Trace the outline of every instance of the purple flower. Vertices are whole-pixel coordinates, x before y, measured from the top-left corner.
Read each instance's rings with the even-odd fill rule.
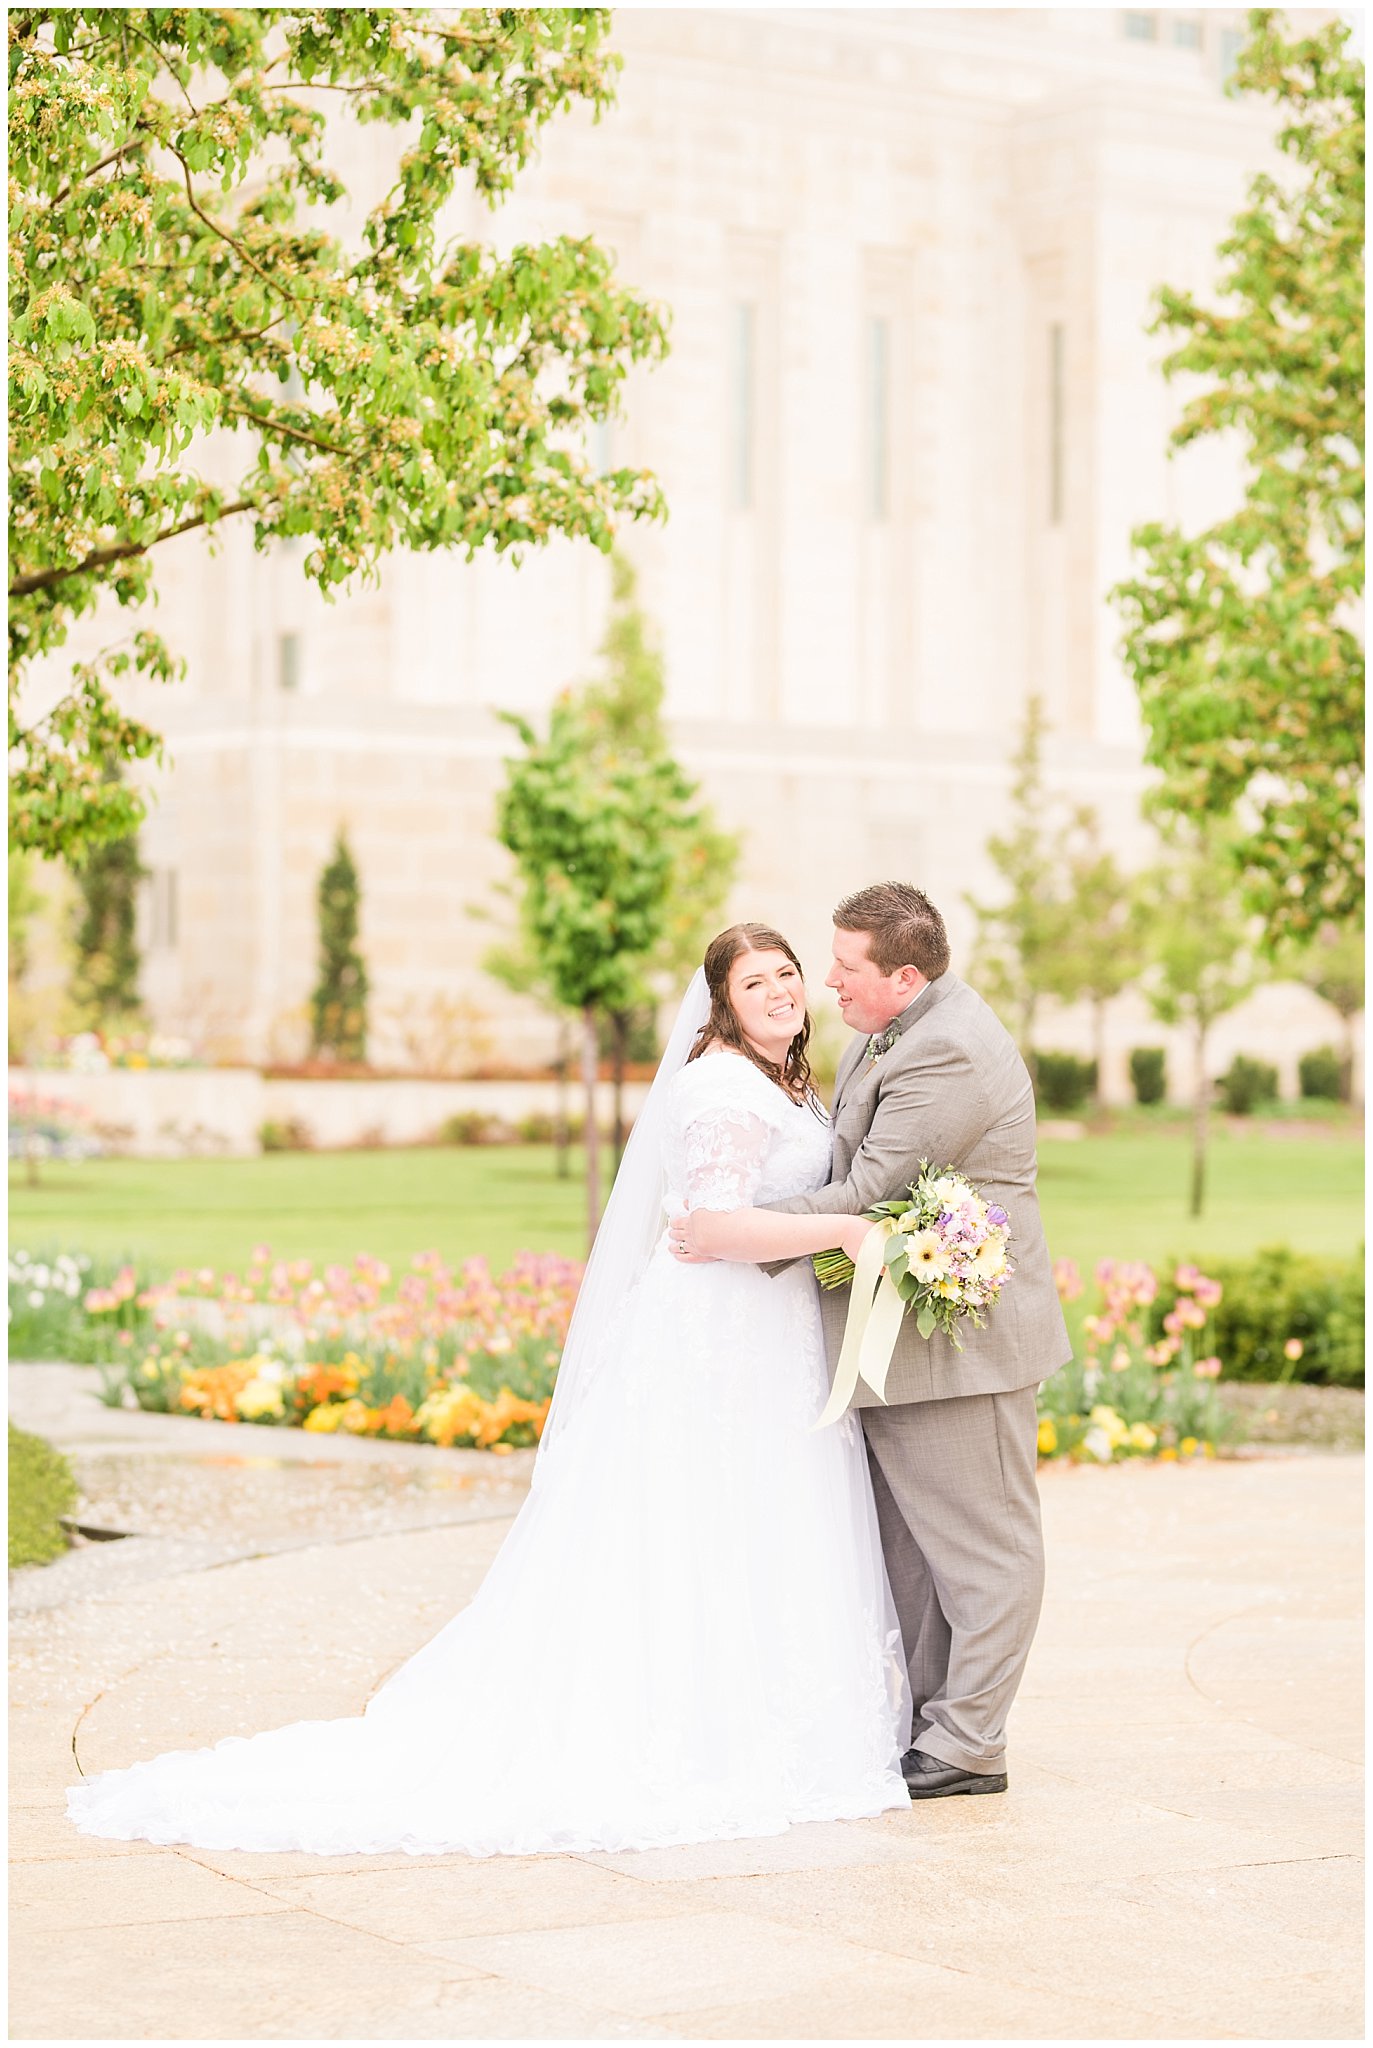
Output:
[[[1007,1213],[1003,1208],[993,1205],[988,1208],[988,1221],[994,1228],[1002,1228],[1006,1226],[1009,1220]]]

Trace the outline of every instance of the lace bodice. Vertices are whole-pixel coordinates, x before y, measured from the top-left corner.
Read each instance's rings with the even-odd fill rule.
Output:
[[[825,1185],[830,1169],[831,1138],[828,1120],[807,1105],[795,1104],[748,1060],[734,1053],[708,1054],[684,1067],[670,1084],[664,1152],[668,1192],[665,1205],[668,1214],[681,1207],[729,1210],[777,1200]]]

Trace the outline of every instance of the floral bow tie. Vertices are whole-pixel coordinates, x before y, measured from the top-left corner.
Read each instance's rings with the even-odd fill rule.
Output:
[[[866,1057],[870,1060],[875,1060],[890,1050],[896,1043],[900,1034],[894,1023],[881,1033],[869,1036],[866,1049]]]

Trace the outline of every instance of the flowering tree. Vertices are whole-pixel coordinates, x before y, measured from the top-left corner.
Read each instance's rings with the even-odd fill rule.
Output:
[[[595,472],[583,454],[586,425],[612,414],[627,366],[665,350],[661,315],[614,282],[608,257],[589,240],[562,238],[498,255],[475,240],[441,240],[438,215],[465,177],[493,205],[509,190],[553,115],[578,104],[598,115],[613,96],[606,9],[166,9],[42,6],[10,9],[10,650],[13,843],[51,856],[128,833],[142,814],[137,789],[106,774],[111,763],[161,756],[160,738],[118,704],[121,675],[173,680],[179,665],[144,623],[104,655],[73,668],[68,691],[41,717],[16,710],[16,689],[33,658],[54,652],[102,597],[133,608],[151,599],[154,552],[175,536],[244,521],[260,549],[285,536],[309,540],[303,570],[326,591],[372,572],[392,547],[518,550],[564,532],[609,548],[617,518],[659,515],[661,492],[644,471]],[[350,197],[329,162],[325,108],[397,131],[399,167],[351,240],[338,224]]]
[[[1155,328],[1181,337],[1163,372],[1203,381],[1171,438],[1176,449],[1222,434],[1239,440],[1246,467],[1244,499],[1234,514],[1194,536],[1154,523],[1135,532],[1140,572],[1114,593],[1126,623],[1124,650],[1148,729],[1147,759],[1163,773],[1159,802],[1174,815],[1231,814],[1241,823],[1231,845],[1247,907],[1262,917],[1266,949],[1311,936],[1324,921],[1362,923],[1363,664],[1355,611],[1362,589],[1364,462],[1363,271],[1364,67],[1348,53],[1349,24],[1334,18],[1295,40],[1283,36],[1275,10],[1257,9],[1234,76],[1234,89],[1273,98],[1284,120],[1277,143],[1288,160],[1287,176],[1258,176],[1225,244],[1215,309],[1173,289],[1160,291]]]

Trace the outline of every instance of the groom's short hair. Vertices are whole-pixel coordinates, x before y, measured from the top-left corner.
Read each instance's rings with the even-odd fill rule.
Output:
[[[884,881],[844,898],[833,912],[833,923],[841,930],[868,934],[870,941],[870,957],[881,973],[889,976],[908,964],[915,967],[927,981],[935,981],[947,971],[951,953],[942,915],[922,891],[910,884]]]

